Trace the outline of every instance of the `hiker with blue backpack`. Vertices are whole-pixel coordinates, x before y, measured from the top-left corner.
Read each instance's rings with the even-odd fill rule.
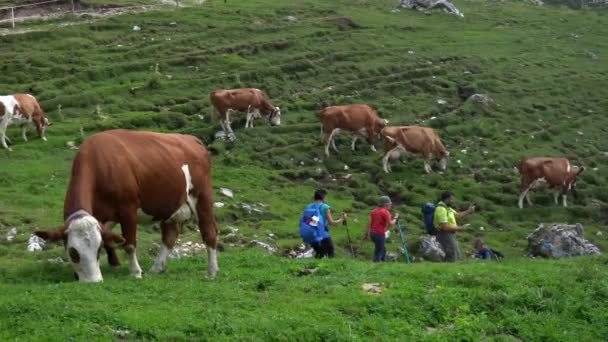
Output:
[[[337,221],[333,219],[330,206],[325,201],[327,194],[326,190],[319,189],[314,192],[314,202],[307,205],[302,215],[300,222],[300,235],[304,242],[311,245],[315,252],[315,258],[321,258],[326,257],[330,258],[334,257],[334,247],[329,230],[329,225],[338,225],[346,221],[347,216],[344,212]]]
[[[435,235],[437,240],[442,247],[445,253],[445,257],[444,261],[449,262],[454,262],[460,259],[460,252],[455,233],[464,231],[466,227],[458,225],[457,219],[463,218],[475,212],[475,208],[473,205],[464,211],[458,212],[453,208],[453,195],[450,191],[445,191],[441,194],[439,202],[436,205],[432,203],[426,203],[423,207],[422,211],[427,232],[431,235]]]

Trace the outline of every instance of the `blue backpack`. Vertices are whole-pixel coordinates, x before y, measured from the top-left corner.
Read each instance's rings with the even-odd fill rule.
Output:
[[[429,202],[423,205],[421,211],[423,215],[423,219],[425,226],[426,232],[431,235],[437,235],[438,230],[435,226],[433,222],[434,220],[434,213],[437,206],[436,204]]]
[[[324,219],[320,212],[320,208],[322,204],[311,203],[304,209],[299,225],[300,231],[300,235],[304,242],[309,244],[313,243],[318,242],[324,239],[328,233],[326,232]],[[313,216],[318,217],[318,222],[316,226],[309,225]]]

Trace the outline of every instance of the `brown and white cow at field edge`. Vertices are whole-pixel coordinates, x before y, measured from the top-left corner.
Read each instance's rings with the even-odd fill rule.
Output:
[[[16,94],[7,96],[0,96],[0,139],[3,147],[10,150],[5,142],[10,141],[6,136],[6,129],[11,125],[16,125],[21,127],[23,140],[28,141],[26,134],[28,126],[33,124],[36,127],[38,134],[42,140],[46,141],[45,132],[47,128],[51,125],[48,119],[45,117],[41,108],[35,97],[29,94]]]
[[[371,147],[371,150],[375,152],[374,139],[381,129],[387,125],[388,121],[380,118],[376,112],[368,105],[364,104],[355,104],[351,105],[331,106],[322,109],[319,113],[321,124],[321,130],[323,137],[323,142],[325,145],[325,152],[328,157],[330,144],[335,151],[338,152],[335,142],[335,136],[342,131],[348,131],[353,134],[353,138],[350,149],[355,150],[355,143],[359,135],[366,137]]]
[[[439,137],[433,128],[414,126],[390,126],[382,129],[381,134],[383,138],[384,146],[383,168],[387,174],[392,171],[388,160],[398,159],[402,154],[413,153],[422,155],[424,159],[424,167],[427,174],[432,171],[430,163],[433,159],[438,160],[440,169],[445,172],[449,158],[449,153],[442,143]]]
[[[575,184],[577,176],[581,174],[585,169],[584,167],[579,167],[571,164],[567,158],[535,157],[522,159],[519,163],[517,168],[521,176],[521,191],[518,202],[519,208],[523,208],[524,197],[530,206],[532,203],[529,197],[529,192],[533,189],[546,185],[551,188],[555,188],[554,198],[555,204],[558,204],[558,195],[562,195],[563,206],[567,208],[567,194]]]
[[[258,89],[252,88],[242,88],[240,89],[221,89],[215,90],[210,93],[210,101],[220,118],[220,122],[225,133],[233,133],[230,124],[230,114],[233,112],[243,112],[247,113],[247,118],[245,128],[253,127],[253,122],[255,118],[261,118],[260,114],[267,115],[268,123],[273,126],[280,125],[281,114],[280,108],[273,105],[266,93]]]
[[[163,244],[151,272],[164,272],[167,258],[177,239],[179,225],[187,221],[196,221],[207,247],[208,257],[208,276],[215,277],[217,270],[217,228],[214,216],[210,157],[202,142],[195,137],[187,135],[132,131],[119,129],[98,133],[90,137],[81,145],[73,163],[71,176],[64,203],[64,225],[60,230],[38,231],[34,233],[45,240],[64,240],[64,245],[80,282],[98,282],[103,280],[99,265],[99,252],[102,247],[113,248],[123,244],[128,256],[131,274],[140,279],[142,272],[136,257],[136,237],[137,223],[160,221]],[[110,227],[120,222],[123,237],[110,231]]]

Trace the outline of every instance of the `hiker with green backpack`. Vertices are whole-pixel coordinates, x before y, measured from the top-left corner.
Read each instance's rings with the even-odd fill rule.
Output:
[[[458,212],[453,208],[453,195],[450,191],[445,191],[441,194],[439,202],[435,205],[432,203],[426,203],[423,207],[422,211],[427,231],[430,235],[436,235],[437,241],[442,247],[445,253],[445,257],[444,261],[449,262],[454,262],[460,259],[460,252],[456,236],[456,232],[460,232],[464,231],[466,226],[462,226],[458,225],[457,219],[463,218],[475,212],[475,208],[473,205],[464,211]]]

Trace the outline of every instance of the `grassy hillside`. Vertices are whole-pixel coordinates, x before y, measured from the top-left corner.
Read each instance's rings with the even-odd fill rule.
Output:
[[[576,11],[564,8],[538,7],[516,2],[457,1],[466,18],[435,12],[392,12],[394,1],[214,1],[186,9],[149,12],[66,26],[57,21],[23,23],[24,27],[45,30],[0,37],[2,93],[29,92],[36,95],[53,124],[46,144],[30,133],[30,143],[22,143],[18,128],[9,129],[14,152],[0,151],[0,237],[14,226],[20,232],[13,243],[0,242],[0,283],[4,293],[43,292],[20,300],[9,295],[0,308],[10,313],[31,298],[50,300],[43,295],[56,290],[64,301],[72,292],[87,293],[74,284],[56,284],[70,279],[69,265],[51,265],[45,260],[63,255],[60,245],[36,254],[25,251],[25,243],[32,229],[61,225],[63,200],[74,151],[66,148],[66,141],[79,141],[98,131],[119,127],[193,134],[203,139],[213,154],[214,188],[227,187],[235,191],[235,198],[215,197],[227,205],[215,211],[224,238],[232,227],[239,228],[238,236],[222,239],[221,280],[201,283],[201,259],[170,262],[167,276],[151,277],[138,287],[126,277],[126,268],[105,271],[106,284],[92,291],[115,303],[142,287],[164,289],[174,284],[208,311],[180,312],[187,317],[223,316],[222,301],[201,294],[206,288],[226,289],[225,298],[245,312],[248,308],[234,298],[252,299],[250,291],[240,292],[238,282],[254,283],[314,261],[295,262],[272,257],[241,251],[253,238],[279,246],[279,255],[300,244],[296,224],[315,187],[327,187],[334,210],[350,212],[349,228],[361,260],[368,260],[373,246],[359,241],[369,211],[380,194],[390,194],[404,218],[410,248],[415,254],[422,229],[420,204],[435,199],[443,188],[455,191],[460,207],[475,203],[479,212],[468,221],[473,228],[459,237],[464,254],[472,252],[472,241],[480,237],[515,261],[500,265],[500,286],[542,289],[544,280],[555,282],[562,267],[576,291],[606,291],[606,282],[597,277],[597,288],[576,282],[578,261],[544,263],[525,259],[526,236],[541,222],[583,222],[587,238],[606,250],[606,235],[596,236],[607,225],[608,141],[608,89],[604,86],[608,71],[608,25],[605,11]],[[394,173],[387,175],[381,169],[381,153],[372,153],[363,140],[354,154],[349,150],[350,136],[337,139],[342,153],[326,158],[319,140],[319,125],[315,112],[324,104],[369,103],[394,125],[417,124],[435,127],[452,155],[447,172],[424,175],[422,161],[416,158],[393,164]],[[570,197],[570,208],[555,207],[550,191],[533,193],[534,208],[516,209],[519,180],[512,168],[521,157],[533,155],[565,156],[588,169],[580,178],[577,198]],[[215,88],[254,87],[265,89],[283,112],[283,126],[270,128],[261,121],[245,132],[243,116],[233,124],[238,138],[234,145],[213,140],[220,123],[213,117],[207,94]],[[423,264],[407,268],[399,264],[377,269],[361,261],[322,261],[328,271],[305,280],[314,290],[363,271],[379,275],[358,280],[409,282],[406,276],[442,274],[442,281],[458,284],[454,274],[484,278],[496,272],[489,264],[449,266]],[[491,313],[473,334],[483,331],[490,337],[504,333],[525,339],[563,324],[572,311],[559,305],[545,313],[545,306],[515,312],[496,321]],[[281,278],[279,297],[256,297],[273,303],[254,311],[290,330],[301,320],[295,312],[280,317],[291,280]],[[387,311],[354,313],[360,317],[374,316],[361,325],[351,326],[357,337],[372,337],[381,317],[387,329],[398,327],[393,310],[401,303],[389,295],[384,298]],[[90,309],[88,317],[102,315],[98,321],[72,319],[83,308],[65,311],[64,323],[115,321],[111,326],[137,330],[143,317],[121,324],[127,316],[106,308]],[[471,295],[485,286],[482,282],[467,285],[457,293],[468,300],[468,309],[455,302],[432,302],[445,309],[437,326],[453,324],[457,310],[473,310],[477,303]],[[184,338],[202,335],[192,324],[180,322],[176,337],[144,324],[140,338]],[[155,228],[142,228],[139,235],[142,263],[149,264],[160,237]],[[330,321],[322,314],[315,319],[320,327],[312,333],[317,338],[347,339],[348,324],[329,334]],[[254,314],[221,333],[248,336]],[[487,108],[463,101],[471,93],[484,93],[495,101]],[[333,232],[340,256],[347,256],[346,230],[340,227]],[[587,331],[590,340],[603,332],[589,330],[594,321],[584,319],[571,331]],[[429,323],[418,318],[409,335],[418,336]],[[603,258],[579,261],[591,269],[605,267]],[[181,240],[201,241],[195,232],[187,227]],[[23,319],[39,321],[41,314],[23,309]],[[592,319],[606,323],[606,313],[600,308]],[[395,253],[400,243],[395,233],[388,250]],[[555,318],[554,325],[540,326],[545,314]],[[75,336],[100,329],[84,324]],[[262,215],[243,208],[243,202],[264,210]],[[340,299],[327,299],[332,310],[340,310]],[[125,289],[125,294],[109,299],[115,288]],[[418,291],[411,304],[425,300]],[[126,310],[148,312],[147,305]],[[266,339],[259,330],[250,336]],[[348,291],[360,291],[356,281]],[[429,288],[424,281],[411,286]],[[555,284],[555,293],[561,293],[562,285]],[[22,336],[31,326],[14,333]]]

